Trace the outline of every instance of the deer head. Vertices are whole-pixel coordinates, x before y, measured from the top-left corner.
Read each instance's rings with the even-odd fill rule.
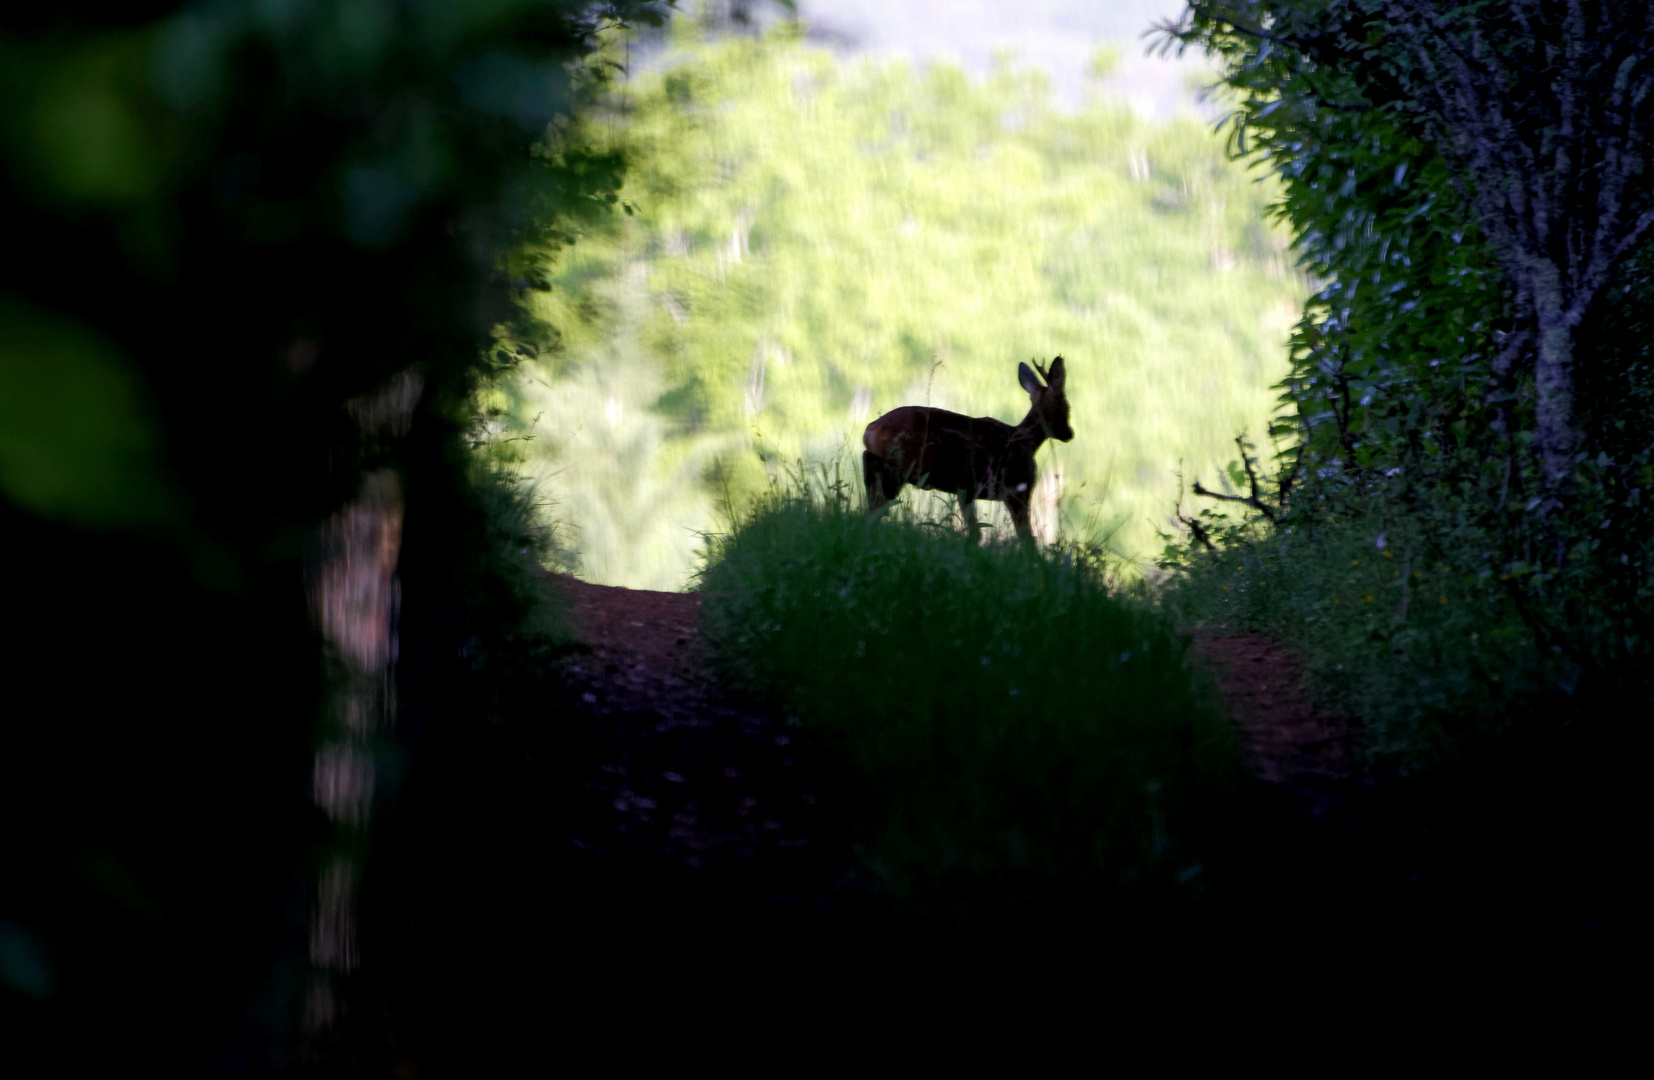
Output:
[[[1030,394],[1032,409],[1029,417],[1036,420],[1045,436],[1066,442],[1072,440],[1075,435],[1069,421],[1069,406],[1064,392],[1065,374],[1064,359],[1058,355],[1048,370],[1035,361],[1039,376],[1025,363],[1019,365],[1019,383]]]

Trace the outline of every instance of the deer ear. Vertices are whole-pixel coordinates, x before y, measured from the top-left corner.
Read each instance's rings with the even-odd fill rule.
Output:
[[[1019,384],[1031,395],[1043,389],[1038,378],[1026,363],[1020,363],[1018,372]]]
[[[1052,386],[1060,388],[1065,380],[1065,365],[1062,356],[1057,356],[1048,370],[1048,381]]]

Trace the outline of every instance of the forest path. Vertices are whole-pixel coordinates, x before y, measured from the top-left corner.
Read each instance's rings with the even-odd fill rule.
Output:
[[[1359,726],[1351,717],[1322,706],[1307,690],[1303,657],[1268,635],[1196,630],[1191,634],[1197,659],[1213,674],[1226,712],[1235,726],[1243,754],[1258,778],[1286,790],[1300,807],[1317,817],[1371,787],[1358,755]]]
[[[591,651],[574,653],[560,662],[582,743],[581,810],[576,816],[575,847],[595,854],[605,852],[740,875],[760,864],[780,884],[799,877],[817,882],[804,892],[821,889],[815,848],[830,829],[824,815],[824,777],[808,754],[800,753],[786,724],[771,713],[723,695],[710,671],[699,633],[700,596],[597,585],[562,576],[556,580],[571,601],[576,633]]]
[[[778,718],[725,697],[709,669],[699,630],[700,596],[596,585],[569,578],[557,579],[572,601],[577,634],[592,650],[564,660],[565,676],[580,695],[574,707],[587,714],[608,758],[585,785],[609,810],[614,835],[699,867],[710,859],[745,858],[804,847],[820,822],[824,777],[803,756]],[[1211,671],[1248,763],[1259,778],[1284,790],[1307,813],[1318,818],[1368,786],[1356,754],[1357,727],[1351,720],[1318,704],[1305,687],[1302,659],[1269,636],[1200,630],[1192,634],[1197,661]]]

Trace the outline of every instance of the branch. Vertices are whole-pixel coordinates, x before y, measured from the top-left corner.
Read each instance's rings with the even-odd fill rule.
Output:
[[[1177,472],[1178,488],[1179,493],[1174,508],[1174,516],[1177,521],[1189,530],[1192,536],[1197,540],[1211,553],[1216,554],[1217,550],[1210,538],[1208,532],[1197,519],[1190,517],[1185,517],[1182,512],[1182,488],[1183,478],[1180,466]]]
[[[1240,452],[1243,468],[1248,479],[1254,502],[1259,504],[1259,508],[1262,509],[1261,502],[1262,497],[1257,476],[1254,471],[1251,457],[1247,452],[1243,436],[1237,436],[1235,441]],[[1274,516],[1270,511],[1263,511],[1273,522]]]
[[[1532,329],[1526,328],[1510,333],[1499,354],[1491,361],[1490,370],[1495,377],[1502,379],[1507,377],[1516,359],[1528,348],[1533,336]],[[1517,281],[1516,295],[1513,306],[1517,320],[1526,319],[1531,301],[1528,295],[1528,286],[1526,280]]]
[[[1613,261],[1616,262],[1634,247],[1654,225],[1654,210],[1648,210],[1643,213],[1617,246],[1613,254]]]
[[[1177,520],[1190,530],[1192,536],[1197,540],[1211,553],[1215,554],[1217,549],[1210,539],[1207,532],[1197,519],[1184,516],[1179,509],[1174,511]]]
[[[1432,2],[1407,2],[1403,1],[1395,5],[1405,12],[1413,14],[1417,21],[1414,25],[1421,24],[1428,27],[1433,37],[1468,69],[1475,68],[1488,75],[1495,75],[1495,70],[1471,53],[1464,52],[1447,28],[1453,13],[1446,15],[1440,14]],[[1389,20],[1390,27],[1405,30],[1407,23],[1397,24],[1396,20]],[[1471,29],[1474,33],[1474,22]]]
[[[1371,111],[1374,107],[1370,102],[1344,103],[1333,102],[1326,99],[1326,95],[1316,86],[1308,71],[1301,71],[1300,74],[1312,92],[1313,99],[1318,106],[1332,110],[1346,112],[1364,112]]]
[[[1227,501],[1237,502],[1255,509],[1273,524],[1279,521],[1279,513],[1265,503],[1258,479],[1242,435],[1236,437],[1235,441],[1240,452],[1242,465],[1247,477],[1251,494],[1247,496],[1230,495],[1206,489],[1198,480],[1193,484],[1192,491],[1196,495]]]
[[[1296,45],[1294,39],[1278,36],[1250,23],[1228,11],[1207,15],[1214,23],[1220,22],[1228,24],[1232,30],[1251,37],[1277,44]],[[1170,26],[1170,19],[1166,23]]]
[[[1285,512],[1293,489],[1298,478],[1303,456],[1303,444],[1301,443],[1293,450],[1293,461],[1290,468],[1284,466],[1277,475],[1277,501],[1281,511]],[[1285,457],[1278,453],[1277,457]]]
[[[1255,501],[1252,496],[1234,495],[1211,491],[1203,486],[1197,479],[1191,489],[1194,494],[1201,496],[1253,506]]]
[[[1192,492],[1197,495],[1227,501],[1237,502],[1248,506],[1260,512],[1273,523],[1276,519],[1273,512],[1255,496],[1246,496],[1230,495],[1212,491],[1205,488],[1198,480],[1193,484]]]
[[[1231,31],[1285,48],[1301,59],[1309,59],[1306,42],[1298,37],[1274,34],[1230,12],[1206,16],[1215,23],[1227,23]],[[1374,107],[1370,102],[1345,103],[1332,101],[1315,83],[1308,70],[1299,65],[1297,72],[1311,92],[1309,96],[1317,107],[1340,112],[1371,112]],[[1194,33],[1193,26],[1166,20],[1152,28],[1169,37],[1181,37]]]

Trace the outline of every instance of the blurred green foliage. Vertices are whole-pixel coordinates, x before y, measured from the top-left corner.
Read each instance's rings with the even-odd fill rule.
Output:
[[[554,554],[521,481],[471,444],[486,422],[475,396],[537,339],[510,254],[526,242],[548,250],[614,202],[622,158],[586,136],[576,118],[613,72],[609,32],[627,21],[660,22],[662,4],[565,0],[67,3],[0,12],[0,195],[8,209],[7,260],[0,267],[0,529],[7,535],[10,705],[0,777],[7,832],[0,844],[0,1007],[25,1011],[7,1061],[53,1061],[66,1072],[158,1062],[190,1074],[282,1071],[294,1066],[315,866],[331,833],[310,795],[316,730],[328,722],[328,654],[307,605],[307,550],[372,472],[402,494],[399,609],[398,731],[413,745],[430,726],[487,726],[506,675],[543,660],[543,586],[528,563]],[[407,760],[379,762],[381,801]]]
[[[1005,65],[981,82],[954,67],[840,61],[783,23],[759,38],[716,38],[683,19],[664,58],[616,92],[597,126],[631,162],[619,209],[575,246],[542,261],[551,285],[532,309],[561,335],[561,349],[525,366],[510,402],[514,432],[534,436],[530,462],[578,533],[584,573],[597,582],[681,588],[720,500],[743,506],[765,491],[780,462],[858,452],[862,426],[898,404],[929,404],[1016,421],[1028,406],[1014,378],[1018,361],[1067,356],[1077,441],[1045,450],[1047,537],[1061,521],[1078,534],[1110,533],[1126,554],[1146,555],[1174,497],[1178,462],[1199,469],[1223,461],[1230,431],[1265,429],[1282,347],[1304,293],[1281,231],[1263,222],[1274,181],[1253,182],[1192,115],[1160,126],[1099,95],[1074,116],[1053,108],[1041,75]]]
[[[108,340],[79,324],[0,295],[0,488],[20,506],[47,518],[95,529],[118,527],[148,532],[179,515],[178,495],[159,457],[160,436],[145,389],[129,361]]]
[[[761,500],[715,542],[699,579],[705,635],[727,684],[768,701],[843,758],[865,788],[857,824],[867,866],[884,886],[917,910],[983,914],[1003,902],[1050,897],[1057,881],[1066,895],[1154,895],[1171,902],[1189,900],[1207,885],[1208,845],[1225,800],[1238,792],[1244,775],[1230,730],[1187,665],[1187,643],[1150,605],[1119,590],[1102,558],[1074,547],[1049,547],[1037,553],[1007,541],[976,547],[945,527],[902,510],[870,520],[834,473],[824,467],[813,479]]]

